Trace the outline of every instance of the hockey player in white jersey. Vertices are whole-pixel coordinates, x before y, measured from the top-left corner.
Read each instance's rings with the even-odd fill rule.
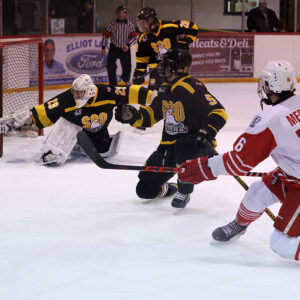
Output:
[[[242,200],[235,218],[232,222],[215,230],[212,235],[215,240],[225,242],[238,237],[244,233],[249,225],[259,217],[269,205],[280,202],[282,204],[279,213],[274,222],[275,229],[270,238],[270,246],[273,251],[283,257],[296,260],[300,259],[300,96],[294,94],[296,83],[295,73],[291,65],[286,61],[270,61],[264,68],[258,86],[258,94],[263,97],[262,102],[273,106],[258,114],[253,118],[247,130],[234,143],[232,151],[211,158],[203,157],[187,161],[180,167],[185,168],[185,172],[179,175],[179,180],[186,182],[197,183],[207,180],[214,180],[221,174],[238,175],[244,175],[266,158],[271,156],[278,166],[276,169],[264,175],[262,179],[252,184]]]

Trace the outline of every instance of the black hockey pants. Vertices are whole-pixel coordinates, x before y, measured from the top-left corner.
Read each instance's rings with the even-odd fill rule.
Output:
[[[170,145],[161,145],[151,154],[146,163],[146,165],[153,166],[168,166],[175,167],[181,164],[187,160],[202,156],[211,156],[209,150],[203,145],[199,145],[194,138],[186,137],[177,140],[176,144]],[[140,172],[138,176],[139,177],[139,181],[136,187],[136,192],[139,197],[145,199],[154,199],[160,194],[162,185],[176,174],[168,173]],[[194,186],[193,184],[178,182],[178,191],[183,194],[189,194],[193,192]]]

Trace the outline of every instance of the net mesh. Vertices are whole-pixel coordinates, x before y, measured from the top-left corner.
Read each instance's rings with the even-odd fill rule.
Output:
[[[39,47],[38,43],[31,43],[29,44],[4,44],[3,49],[3,91],[2,89],[3,97],[3,115],[6,115],[17,110],[19,110],[25,107],[31,108],[39,103]]]
[[[0,47],[1,51],[0,56],[0,65],[2,77],[1,101],[0,112],[0,116],[6,116],[14,112],[26,109],[30,109],[42,102],[42,86],[43,84],[41,52],[42,48],[42,41],[35,39],[25,38],[23,39],[0,39]],[[1,133],[0,135],[0,156],[2,156],[3,150],[3,138]]]

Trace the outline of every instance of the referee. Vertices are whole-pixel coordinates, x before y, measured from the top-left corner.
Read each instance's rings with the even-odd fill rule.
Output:
[[[134,24],[130,21],[126,19],[126,14],[127,10],[125,6],[119,6],[116,11],[117,18],[110,23],[103,33],[102,54],[105,55],[105,49],[110,37],[110,46],[108,54],[107,69],[109,80],[109,85],[117,85],[116,70],[117,69],[116,60],[120,59],[121,64],[122,68],[122,78],[126,85],[129,85],[130,76],[131,72],[131,61],[130,46],[136,43],[138,34],[135,30]]]

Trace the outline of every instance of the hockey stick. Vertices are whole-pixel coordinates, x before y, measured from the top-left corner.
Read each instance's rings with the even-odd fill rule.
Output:
[[[174,167],[160,166],[144,166],[126,165],[114,164],[110,163],[103,159],[95,147],[88,135],[84,131],[80,131],[77,135],[77,139],[79,144],[94,163],[99,167],[105,169],[129,170],[145,171],[150,172],[173,173],[183,172],[183,169]]]
[[[108,169],[130,170],[143,171],[153,172],[157,172],[176,173],[182,172],[185,170],[182,168],[171,167],[161,166],[143,166],[129,165],[113,164],[108,162],[99,154],[94,145],[90,139],[84,131],[78,133],[77,138],[78,142],[80,145],[95,164],[101,168]],[[260,177],[265,173],[253,172],[249,172],[243,176]]]
[[[256,177],[261,177],[265,174],[267,173],[261,172],[249,172],[241,176]]]
[[[145,79],[146,76],[151,74],[154,70],[157,70],[157,67],[150,69],[144,74],[140,76],[137,76],[136,79],[142,78],[140,79]]]
[[[215,155],[219,155],[219,154],[211,144],[206,140],[204,140],[204,143],[207,148]],[[233,176],[246,191],[249,189],[248,185],[238,176]],[[274,221],[276,217],[275,216],[267,207],[265,210],[264,210],[267,215]],[[251,173],[250,171],[248,174]]]

